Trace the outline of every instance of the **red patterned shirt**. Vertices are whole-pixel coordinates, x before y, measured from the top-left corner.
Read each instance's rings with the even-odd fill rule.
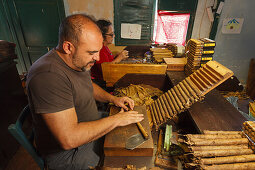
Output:
[[[91,69],[91,78],[94,79],[103,80],[102,71],[101,64],[104,62],[111,62],[115,59],[114,58],[111,52],[107,46],[103,46],[101,50],[100,51],[100,60],[96,62],[94,66]]]

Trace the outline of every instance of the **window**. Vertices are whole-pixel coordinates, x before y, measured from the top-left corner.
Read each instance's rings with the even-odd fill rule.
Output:
[[[189,22],[190,14],[188,13],[176,13],[165,11],[163,11],[159,10],[155,19],[154,35],[154,39],[153,39],[155,43],[175,43],[179,45],[184,45],[185,43],[187,32]]]

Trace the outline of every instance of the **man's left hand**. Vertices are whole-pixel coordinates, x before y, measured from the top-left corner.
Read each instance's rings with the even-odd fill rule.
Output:
[[[128,103],[129,106],[132,111],[134,107],[134,102],[131,98],[127,97],[114,97],[113,101],[111,102],[114,103],[116,106],[124,108],[125,110],[129,110],[128,107],[124,104],[127,103]]]

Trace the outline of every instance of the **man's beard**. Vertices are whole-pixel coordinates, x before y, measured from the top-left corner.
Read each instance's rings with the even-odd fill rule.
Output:
[[[82,70],[83,71],[88,71],[92,68],[88,66],[89,64],[97,62],[95,61],[97,60],[93,60],[89,62],[84,66],[80,65],[82,64],[82,61],[79,56],[75,55],[74,55],[72,59],[73,65],[78,68]]]

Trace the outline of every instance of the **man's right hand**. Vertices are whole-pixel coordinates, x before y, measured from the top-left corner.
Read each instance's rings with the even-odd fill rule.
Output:
[[[118,121],[118,126],[125,126],[130,124],[139,122],[143,120],[144,119],[144,115],[142,114],[138,114],[138,112],[136,111],[130,111],[124,112],[124,110],[125,109],[121,108],[121,111],[118,113],[112,116],[116,119],[117,123]]]

